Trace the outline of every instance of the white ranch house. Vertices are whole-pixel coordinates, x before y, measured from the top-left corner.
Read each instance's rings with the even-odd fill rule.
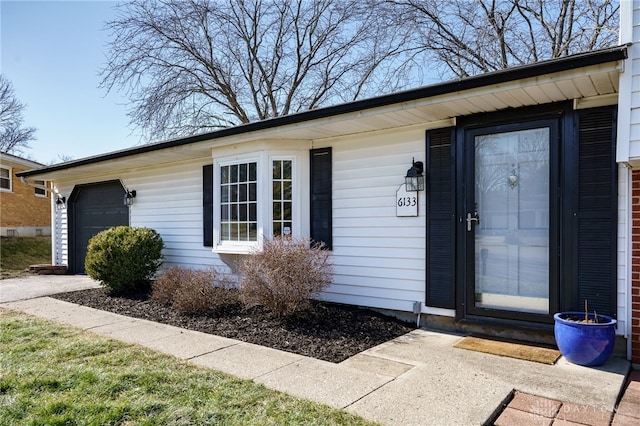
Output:
[[[413,314],[418,309],[424,323],[451,328],[489,328],[500,334],[527,332],[533,338],[551,333],[555,311],[582,309],[585,298],[596,312],[617,317],[621,348],[634,363],[640,363],[640,0],[621,2],[621,30],[619,46],[340,105],[295,114],[190,137],[141,146],[19,173],[26,181],[49,180],[54,184],[53,263],[68,266],[69,273],[83,273],[87,240],[98,231],[119,224],[152,228],[161,234],[166,246],[164,267],[179,265],[198,268],[214,265],[231,271],[235,261],[259,246],[262,236],[289,234],[326,242],[331,252],[335,271],[332,286],[320,297],[332,301]],[[404,179],[414,164],[423,167],[425,189],[413,192]]]

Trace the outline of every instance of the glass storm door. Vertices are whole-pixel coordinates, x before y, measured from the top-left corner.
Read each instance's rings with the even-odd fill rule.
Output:
[[[542,127],[525,128],[512,126],[509,132],[499,128],[477,130],[468,134],[467,147],[473,149],[473,156],[471,160],[472,190],[467,196],[466,210],[463,223],[467,236],[467,276],[466,301],[467,313],[503,317],[516,317],[528,314],[548,315],[550,311],[550,220],[552,207],[550,203],[551,149],[552,128],[539,123]]]

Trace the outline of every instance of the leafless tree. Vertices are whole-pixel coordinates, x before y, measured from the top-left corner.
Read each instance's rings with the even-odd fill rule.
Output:
[[[416,48],[434,55],[442,77],[463,77],[587,51],[617,44],[619,2],[615,0],[455,0],[448,1],[431,0],[387,0],[404,23],[410,22],[414,31]]]
[[[376,6],[383,0],[134,0],[120,5],[118,17],[106,25],[112,36],[109,46],[108,61],[103,69],[101,86],[108,91],[115,89],[124,90],[131,100],[129,115],[132,123],[150,138],[182,136],[274,117],[397,90],[407,83],[411,64],[398,58],[411,49],[407,42],[408,32],[398,31],[385,13],[376,13]]]
[[[25,105],[19,102],[15,95],[13,87],[11,83],[4,75],[0,74],[0,151],[11,153],[19,153],[29,147],[29,141],[34,140],[34,136],[36,129],[32,127],[24,127],[23,122],[23,112]]]

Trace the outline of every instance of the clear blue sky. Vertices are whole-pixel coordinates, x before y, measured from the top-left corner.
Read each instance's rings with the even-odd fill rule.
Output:
[[[23,114],[26,125],[36,127],[36,140],[30,142],[31,148],[24,151],[22,156],[47,164],[60,162],[59,155],[76,159],[134,146],[140,143],[139,136],[128,127],[126,100],[119,92],[111,92],[108,96],[104,90],[97,87],[100,81],[99,72],[106,60],[108,32],[104,30],[104,23],[115,15],[114,8],[116,2],[92,0],[78,1],[22,1],[0,0],[0,71],[12,82],[16,97],[26,106]]]

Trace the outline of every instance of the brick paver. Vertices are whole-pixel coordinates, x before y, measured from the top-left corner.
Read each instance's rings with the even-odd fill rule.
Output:
[[[554,418],[558,412],[562,404],[561,402],[545,398],[541,398],[530,394],[518,392],[514,396],[513,400],[509,403],[508,407],[521,411],[550,418]]]
[[[613,413],[601,407],[594,407],[568,403],[520,392],[516,392],[513,398],[495,422],[496,426],[508,425],[513,426],[545,425],[562,426],[610,426],[612,419]],[[619,420],[626,422],[630,417]],[[637,426],[638,419],[632,418]],[[620,423],[620,426],[624,426],[629,423]]]
[[[640,424],[640,370],[633,370],[629,376],[627,385],[617,409],[613,424],[625,425],[626,424]],[[620,418],[617,424],[616,420],[619,416]]]
[[[546,417],[523,411],[511,408],[508,405],[494,424],[497,426],[519,426],[532,425],[549,426],[553,423],[553,418]]]
[[[511,400],[495,422],[495,426],[523,426],[536,425],[571,426],[640,426],[640,370],[635,370],[630,373],[619,404],[614,413],[602,407],[597,407],[568,403],[521,392],[516,392]]]
[[[613,419],[612,426],[638,426],[638,419],[633,417],[625,416],[627,415],[616,414]]]
[[[611,422],[613,412],[607,410],[602,407],[596,407],[580,405],[569,403],[563,403],[556,417],[556,421],[554,425],[560,424],[557,420],[563,420],[583,425],[598,426],[608,426]]]

